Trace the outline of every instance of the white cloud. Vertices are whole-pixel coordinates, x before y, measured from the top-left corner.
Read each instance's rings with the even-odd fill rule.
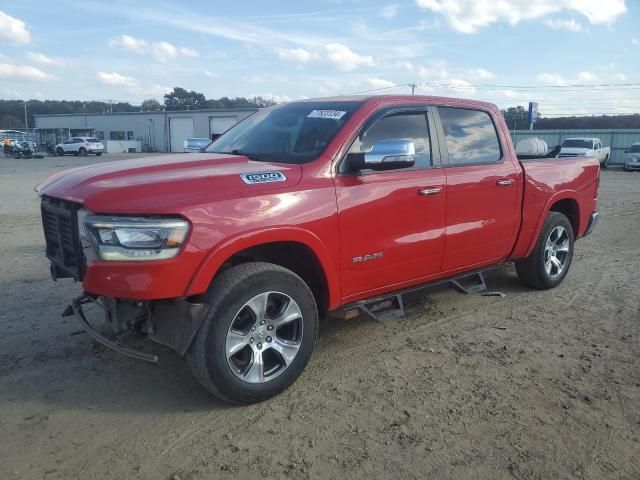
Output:
[[[112,48],[119,48],[137,54],[150,54],[157,62],[165,63],[180,56],[193,58],[199,56],[197,50],[186,47],[178,47],[166,41],[154,42],[148,42],[142,39],[123,34],[108,41],[108,46]]]
[[[204,75],[209,78],[219,78],[219,75],[216,73],[205,69],[203,72]]]
[[[131,52],[140,54],[145,53],[148,47],[148,43],[146,41],[124,34],[117,37],[113,38],[108,41],[108,46],[112,48],[120,48]]]
[[[587,82],[592,82],[597,80],[597,76],[594,74],[590,72],[584,71],[578,73],[578,78],[580,81]]]
[[[627,81],[628,79],[628,77],[626,75],[622,74],[616,74],[615,77],[616,80],[623,81]]]
[[[392,5],[387,5],[382,8],[380,12],[380,16],[384,18],[390,19],[396,16],[398,11],[398,6],[394,4],[390,4]]]
[[[302,65],[309,63],[313,60],[317,60],[319,57],[318,53],[311,52],[302,48],[297,48],[293,49],[279,49],[277,52],[279,57],[283,60],[292,63]]]
[[[28,44],[31,39],[30,33],[27,28],[25,22],[0,11],[0,38],[7,41],[12,44]]]
[[[401,61],[397,63],[397,67],[402,69],[408,72],[413,72],[414,70],[414,66],[411,62],[407,61]]]
[[[568,84],[566,80],[558,73],[542,73],[537,76],[537,79],[541,82],[557,86],[564,86]]]
[[[116,72],[106,73],[108,72],[98,72],[97,77],[100,82],[106,85],[114,86],[129,87],[136,87],[139,83],[132,77],[122,75]]]
[[[128,76],[122,75],[116,72],[98,72],[96,76],[99,82],[105,85],[122,88],[134,94],[143,95],[162,95],[166,93],[170,93],[172,90],[171,88],[155,84],[142,84],[135,78]]]
[[[43,65],[47,65],[64,66],[64,62],[59,59],[49,57],[41,53],[33,52],[28,52],[26,56],[30,60],[39,63]]]
[[[476,69],[471,69],[469,72],[470,77],[481,80],[487,80],[494,79],[495,75],[491,72],[483,68],[474,68]]]
[[[325,46],[326,56],[326,60],[336,68],[343,71],[351,71],[356,69],[361,66],[375,66],[375,59],[371,56],[360,55],[354,52],[344,45],[337,43],[331,43]]]
[[[565,30],[571,32],[583,32],[585,29],[583,25],[574,19],[567,20],[554,18],[555,19],[548,19],[543,22],[547,27],[557,30]]]
[[[583,14],[591,24],[610,23],[626,11],[625,0],[515,0],[509,1],[483,0],[417,0],[418,6],[443,16],[452,28],[460,32],[471,33],[480,28],[499,22],[505,22],[513,26],[523,21],[540,19],[548,15],[566,11]]]
[[[0,63],[0,78],[5,79],[36,81],[44,81],[53,80],[57,78],[53,75],[47,73],[37,68],[31,66],[7,64],[8,63]]]
[[[370,78],[366,80],[368,84],[372,89],[385,88],[392,87],[396,85],[392,82],[384,79],[376,78]]]
[[[183,56],[195,58],[199,56],[199,53],[194,49],[185,47],[181,47],[179,50],[180,52]]]
[[[639,39],[634,37],[631,42],[632,44],[638,46],[636,45],[640,45],[640,41]]]

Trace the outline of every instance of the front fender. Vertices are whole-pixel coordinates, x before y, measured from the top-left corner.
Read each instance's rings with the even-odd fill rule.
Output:
[[[212,248],[196,272],[186,292],[187,296],[203,294],[207,290],[212,280],[226,261],[234,255],[248,248],[276,242],[296,242],[307,246],[316,256],[324,273],[327,282],[329,298],[329,309],[336,309],[340,304],[340,279],[332,257],[322,241],[310,231],[293,227],[271,227],[273,228],[249,231],[227,238]]]

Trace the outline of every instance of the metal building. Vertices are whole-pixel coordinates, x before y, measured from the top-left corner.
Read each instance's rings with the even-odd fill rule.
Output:
[[[76,136],[94,136],[103,141],[107,152],[151,151],[164,152],[182,152],[185,138],[215,138],[232,126],[255,112],[257,108],[245,108],[241,109],[211,109],[180,111],[140,112],[69,114],[35,115],[35,126],[39,136],[39,141],[43,146],[48,139],[58,143],[69,137]]]
[[[624,163],[624,151],[628,149],[632,143],[640,142],[640,129],[570,129],[562,130],[559,129],[555,130],[516,130],[511,132],[511,134],[514,144],[526,138],[539,138],[545,141],[550,148],[561,144],[564,139],[574,137],[592,137],[599,138],[604,146],[611,146],[611,164],[620,164]]]

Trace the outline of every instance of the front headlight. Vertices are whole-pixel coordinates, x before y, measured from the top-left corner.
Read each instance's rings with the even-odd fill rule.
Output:
[[[116,261],[141,261],[170,259],[177,255],[188,233],[189,225],[187,221],[177,218],[118,217],[95,215],[86,215],[82,220],[87,234],[99,258],[103,260]]]

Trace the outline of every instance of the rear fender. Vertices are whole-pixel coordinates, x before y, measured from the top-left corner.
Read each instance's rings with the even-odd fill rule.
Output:
[[[292,227],[275,227],[270,229],[245,232],[227,239],[212,248],[210,252],[196,272],[186,292],[186,296],[199,295],[207,290],[212,280],[222,267],[233,255],[249,248],[275,242],[296,242],[307,246],[316,256],[321,266],[327,282],[330,310],[337,308],[340,304],[341,293],[339,276],[332,258],[325,246],[316,235],[306,230]]]
[[[578,205],[578,216],[577,220],[578,228],[574,233],[576,239],[580,236],[580,230],[582,227],[580,207],[580,204],[577,199],[577,192],[570,190],[558,192],[551,197],[547,202],[544,207],[536,225],[536,227],[527,247],[526,252],[521,256],[527,257],[532,253],[536,245],[537,241],[546,219],[553,206],[560,201],[569,199],[575,201]]]

